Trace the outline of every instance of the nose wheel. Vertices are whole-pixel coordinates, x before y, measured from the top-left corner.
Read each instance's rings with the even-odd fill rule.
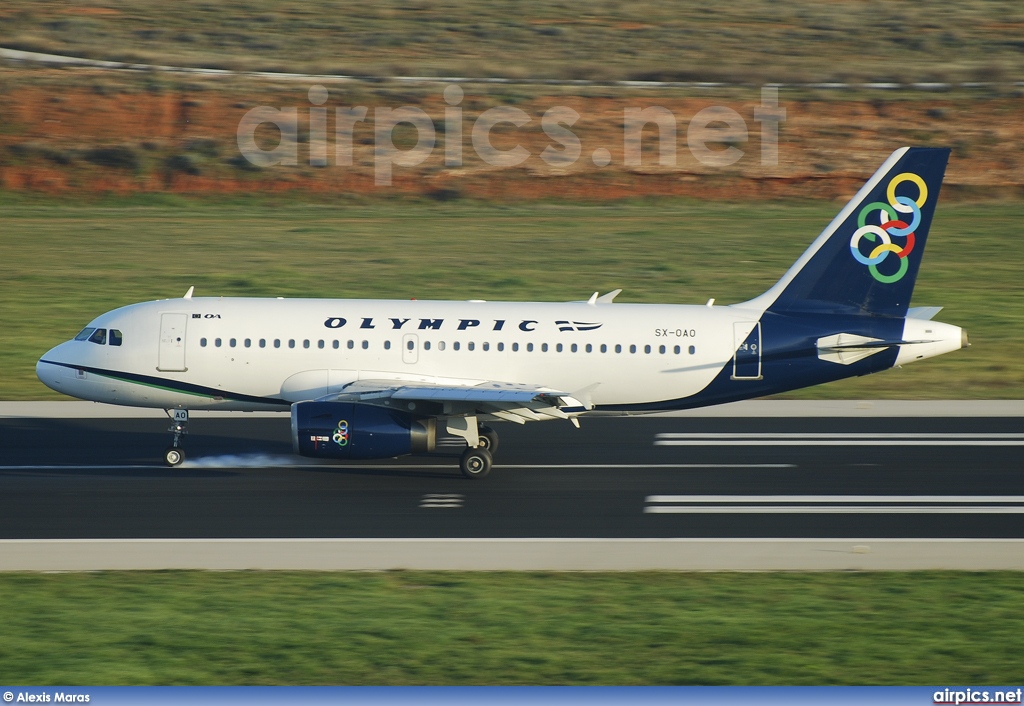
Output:
[[[173,438],[172,445],[165,451],[164,460],[167,466],[174,467],[181,465],[185,459],[185,453],[181,445],[181,438],[188,433],[189,414],[187,409],[175,409],[173,410],[166,410],[172,420],[172,424],[168,430],[173,433]]]
[[[174,467],[179,465],[185,460],[185,454],[182,448],[170,447],[165,452],[164,460],[167,466]]]

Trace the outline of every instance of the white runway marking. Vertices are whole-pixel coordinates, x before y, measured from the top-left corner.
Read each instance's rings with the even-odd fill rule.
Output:
[[[643,513],[652,514],[1024,514],[1024,496],[913,496],[857,495],[835,496],[793,495],[653,495],[647,497]]]
[[[654,446],[1024,446],[1024,434],[1018,433],[660,433],[655,436]]]
[[[464,497],[462,494],[425,494],[422,499],[419,505],[420,508],[438,509],[451,508],[459,508],[463,507]]]
[[[230,454],[226,455],[202,457],[191,460],[187,460],[182,464],[181,468],[258,468],[281,467],[292,467],[302,464],[302,457],[262,454]]]
[[[312,469],[379,469],[384,470],[455,469],[455,463],[391,464],[321,464],[290,462],[287,457],[259,457],[263,462],[249,465],[246,457],[211,457],[184,463],[180,468],[184,470],[199,468],[239,469],[262,468],[285,468],[297,470]],[[773,463],[755,464],[668,464],[494,464],[493,469],[672,469],[778,469],[797,468],[796,464]],[[90,470],[175,470],[164,465],[152,464],[148,465],[10,465],[0,466],[0,471]],[[226,461],[230,458],[240,459],[231,464]]]

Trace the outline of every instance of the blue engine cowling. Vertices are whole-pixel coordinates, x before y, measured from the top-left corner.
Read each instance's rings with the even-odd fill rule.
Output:
[[[433,451],[436,437],[436,424],[434,418],[420,418],[397,411],[371,405],[339,402],[307,402],[293,403],[291,410],[291,425],[293,450],[305,457],[360,460],[387,458],[416,453]]]

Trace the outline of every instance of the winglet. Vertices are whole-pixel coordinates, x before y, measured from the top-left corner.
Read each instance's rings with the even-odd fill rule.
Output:
[[[588,300],[587,304],[591,305],[595,305],[598,299],[598,293],[599,292],[595,291]]]
[[[183,298],[186,299],[191,299],[195,288],[194,286],[190,286],[190,287],[186,293]]]

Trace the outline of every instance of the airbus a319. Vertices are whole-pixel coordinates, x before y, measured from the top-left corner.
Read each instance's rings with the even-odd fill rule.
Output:
[[[129,305],[98,316],[77,336],[45,353],[37,363],[38,378],[51,389],[89,401],[166,409],[173,419],[173,439],[163,458],[171,467],[183,462],[189,410],[290,411],[294,452],[313,458],[359,460],[433,452],[440,431],[465,440],[459,468],[470,479],[488,474],[499,440],[487,422],[568,421],[578,426],[580,417],[595,414],[625,415],[702,407],[767,395],[901,366],[967,346],[963,329],[931,320],[939,308],[909,306],[950,150],[906,147],[894,152],[773,287],[752,300],[727,306],[613,303],[619,290],[569,303],[236,298],[185,297]]]

